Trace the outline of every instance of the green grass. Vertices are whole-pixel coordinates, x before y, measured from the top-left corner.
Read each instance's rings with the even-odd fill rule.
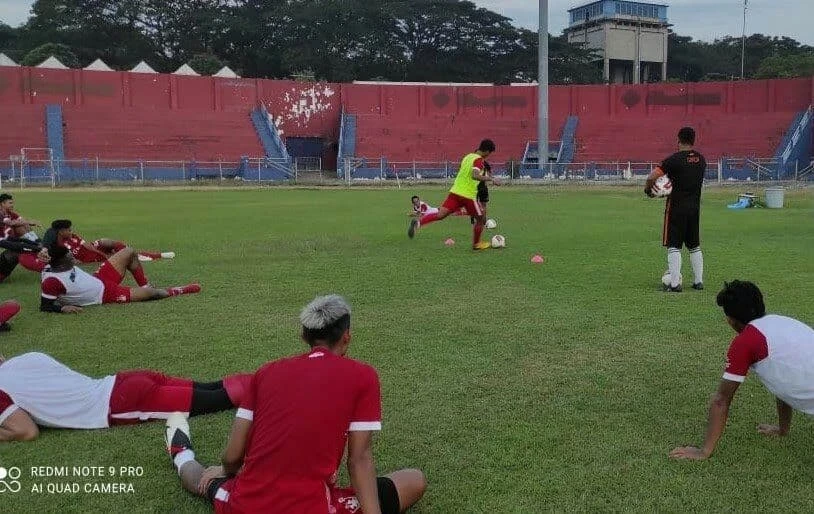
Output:
[[[204,293],[155,303],[90,308],[74,317],[38,313],[38,277],[20,268],[2,287],[2,298],[19,298],[25,309],[0,341],[5,356],[38,349],[93,377],[142,366],[207,380],[305,350],[298,338],[298,310],[318,293],[343,293],[354,306],[352,357],[372,363],[381,373],[385,426],[374,448],[380,472],[413,465],[426,471],[430,486],[416,513],[583,511],[813,511],[814,423],[796,413],[790,437],[768,441],[757,434],[755,424],[775,419],[773,397],[752,377],[737,394],[727,431],[712,460],[700,463],[669,461],[666,454],[677,445],[701,442],[707,401],[720,376],[732,334],[713,300],[720,284],[731,278],[750,278],[763,288],[769,310],[813,322],[811,300],[814,296],[814,198],[810,192],[789,193],[786,210],[727,211],[738,189],[706,191],[701,222],[709,289],[668,296],[658,290],[666,259],[660,244],[662,201],[646,200],[637,189],[500,189],[493,191],[492,213],[509,248],[476,254],[469,250],[469,219],[455,218],[424,228],[412,242],[405,235],[409,190],[301,190],[21,192],[16,195],[19,211],[42,221],[68,216],[86,238],[117,237],[143,248],[178,251],[177,260],[146,264],[151,282],[166,286],[200,280]],[[23,466],[23,493],[0,493],[0,512],[208,512],[207,504],[183,492],[162,448],[161,423],[99,431],[45,431],[35,443],[0,445],[0,466]],[[145,476],[131,479],[135,495],[32,494],[28,467],[33,466],[143,466]],[[195,418],[191,425],[199,459],[214,463],[224,445],[232,413]],[[426,189],[420,193],[436,205],[444,197],[443,189]],[[537,251],[546,256],[546,264],[534,267],[528,260]],[[450,249],[442,244],[448,236],[459,242]],[[685,286],[691,275],[685,252]]]

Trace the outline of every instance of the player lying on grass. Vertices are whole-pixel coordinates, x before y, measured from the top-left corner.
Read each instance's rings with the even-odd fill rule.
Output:
[[[38,221],[22,218],[19,214],[14,211],[14,199],[9,193],[0,194],[0,219],[2,220],[4,237],[19,238],[27,239],[31,241],[35,241],[39,240],[39,236],[31,228],[40,225]]]
[[[762,434],[770,436],[785,436],[789,432],[793,408],[814,416],[814,329],[804,323],[792,318],[766,314],[762,293],[755,284],[736,280],[726,284],[717,297],[717,304],[723,308],[728,323],[738,334],[731,343],[727,355],[726,368],[717,390],[710,403],[705,440],[702,447],[678,447],[669,454],[674,458],[699,460],[709,458],[725,428],[730,406],[735,393],[751,369],[776,398],[778,425],[760,425],[756,428]]]
[[[429,214],[438,214],[439,209],[431,206],[427,203],[421,200],[419,196],[412,196],[411,199],[412,211],[407,215],[411,217],[420,217]],[[466,209],[461,208],[453,214],[457,216],[461,216],[466,214]]]
[[[38,426],[71,429],[97,429],[169,418],[172,413],[180,411],[186,416],[194,416],[232,409],[243,402],[252,375],[232,375],[217,381],[205,383],[167,376],[159,372],[146,370],[125,371],[97,379],[90,378],[73,370],[44,353],[26,353],[6,360],[0,357],[0,441],[31,441],[39,435]]]
[[[20,304],[14,300],[7,300],[7,301],[0,303],[0,332],[8,331],[11,329],[9,322],[12,318],[18,314],[21,309]]]
[[[166,440],[169,453],[178,470],[184,489],[213,501],[215,513],[249,512],[302,513],[370,514],[403,512],[422,497],[426,487],[424,476],[419,470],[402,470],[377,479],[371,445],[373,433],[381,429],[381,403],[379,379],[376,370],[367,364],[344,357],[351,342],[349,305],[338,295],[315,298],[300,314],[302,339],[311,347],[308,353],[267,363],[256,372],[236,416],[220,466],[205,468],[195,460],[187,423],[183,416],[174,416],[167,420]],[[351,488],[337,488],[335,477],[346,447]]]
[[[70,250],[76,260],[81,263],[90,263],[103,262],[115,253],[128,247],[127,243],[111,239],[98,239],[89,244],[81,236],[72,231],[72,220],[62,219],[53,221],[50,227],[43,236],[43,244],[47,247],[55,243],[64,246]],[[150,261],[165,258],[175,258],[174,252],[155,252],[138,250],[138,258],[142,261]]]
[[[66,313],[81,313],[82,307],[99,304],[141,302],[200,292],[200,285],[196,284],[160,289],[150,286],[134,250],[126,248],[118,252],[105,261],[96,272],[92,275],[77,267],[73,256],[65,246],[53,245],[49,248],[49,265],[42,273],[40,310],[45,312]],[[121,285],[127,271],[131,273],[139,287],[133,288]]]
[[[477,187],[480,182],[493,182],[496,186],[500,182],[484,173],[484,159],[495,151],[495,145],[493,141],[487,139],[482,141],[477,151],[466,155],[463,159],[454,183],[445,201],[440,208],[438,213],[427,214],[418,219],[413,219],[408,230],[408,237],[413,238],[418,228],[443,219],[462,208],[471,216],[475,218],[473,229],[473,250],[484,250],[490,248],[490,243],[480,241],[486,220],[481,208],[476,199],[477,195]]]

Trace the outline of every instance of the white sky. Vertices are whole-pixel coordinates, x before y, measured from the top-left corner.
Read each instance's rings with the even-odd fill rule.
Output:
[[[655,2],[669,5],[668,16],[677,33],[708,41],[728,35],[740,35],[742,31],[742,16],[743,0],[660,0]],[[749,0],[747,33],[757,32],[775,36],[785,35],[814,46],[814,0]],[[491,9],[513,19],[519,25],[536,30],[538,25],[538,0],[473,0],[477,5]],[[0,21],[15,27],[24,22],[28,17],[33,0],[0,0]],[[567,10],[588,2],[576,0],[549,0],[550,32],[559,34],[567,23]]]

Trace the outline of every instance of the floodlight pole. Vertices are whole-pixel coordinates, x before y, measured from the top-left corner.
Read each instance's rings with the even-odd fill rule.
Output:
[[[741,73],[741,80],[743,80],[745,76],[745,53],[746,31],[747,9],[748,4],[748,0],[744,0],[743,11],[743,22],[742,45]]]
[[[543,173],[548,163],[548,158],[549,150],[548,146],[549,138],[549,99],[548,82],[549,82],[548,67],[548,0],[539,0],[539,45],[538,58],[539,56],[538,71],[538,167]]]

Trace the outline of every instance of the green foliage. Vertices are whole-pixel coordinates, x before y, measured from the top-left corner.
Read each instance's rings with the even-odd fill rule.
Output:
[[[20,64],[27,66],[35,66],[40,64],[47,59],[52,56],[56,58],[69,68],[75,68],[79,67],[79,62],[76,55],[67,45],[55,43],[47,43],[33,49],[24,56]]]
[[[213,75],[219,71],[224,65],[222,61],[217,56],[210,54],[198,54],[188,61],[189,66],[193,68],[197,72],[202,75]]]
[[[346,296],[355,308],[350,356],[374,364],[381,376],[384,427],[373,448],[380,473],[409,465],[424,469],[430,482],[426,498],[411,511],[416,514],[582,512],[809,512],[812,504],[810,448],[814,447],[814,420],[796,413],[789,437],[768,440],[757,433],[755,424],[776,419],[774,397],[751,375],[738,392],[720,446],[708,463],[672,462],[666,456],[674,446],[701,442],[709,399],[720,378],[732,333],[714,299],[723,280],[751,278],[763,289],[769,311],[795,316],[811,324],[814,275],[812,264],[814,200],[811,191],[787,192],[786,210],[727,210],[740,189],[705,189],[702,219],[708,290],[667,296],[659,290],[666,257],[660,241],[664,201],[644,199],[640,188],[555,188],[493,188],[489,210],[509,244],[505,250],[474,253],[467,247],[471,232],[468,218],[452,217],[421,229],[415,240],[406,239],[406,211],[411,193],[437,205],[445,197],[446,189],[358,190],[51,191],[13,191],[21,214],[45,221],[70,215],[77,231],[89,240],[104,237],[122,238],[137,248],[177,251],[177,259],[144,264],[150,283],[166,286],[199,280],[202,294],[142,304],[91,307],[76,316],[39,313],[39,276],[19,268],[2,284],[4,298],[17,298],[24,308],[1,341],[4,356],[40,350],[95,378],[127,369],[150,368],[203,381],[215,380],[228,373],[253,370],[269,360],[305,351],[296,327],[299,309],[318,294],[337,292]],[[211,505],[183,491],[164,448],[162,422],[102,430],[46,430],[32,443],[0,443],[0,463],[23,468],[23,491],[3,496],[2,513],[88,512],[93,513],[212,512]],[[196,456],[206,463],[217,463],[235,414],[226,412],[190,420]],[[31,479],[29,467],[34,466],[143,466],[143,477]],[[32,483],[119,482],[133,483],[135,494],[35,494]],[[535,253],[543,253],[547,263],[534,267],[528,260]],[[459,241],[453,248],[442,245],[447,236]],[[692,279],[685,260],[685,284]]]
[[[773,56],[763,60],[756,74],[756,78],[783,78],[806,77],[814,76],[814,52],[809,53],[783,56]]]

